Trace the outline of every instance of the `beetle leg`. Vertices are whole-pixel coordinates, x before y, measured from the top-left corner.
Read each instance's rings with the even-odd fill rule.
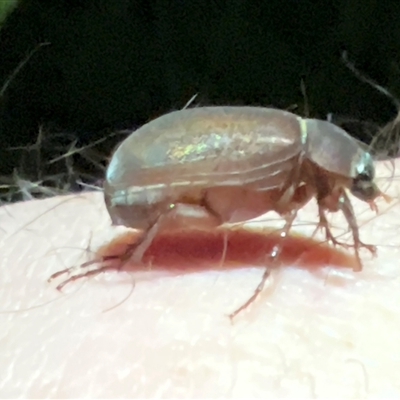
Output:
[[[95,276],[110,269],[110,266],[106,265],[95,269],[79,273],[80,274],[70,276],[70,277],[59,284],[56,288],[58,291],[62,291],[63,288],[68,284],[79,279],[84,277]],[[55,274],[50,277],[49,281],[54,279],[55,275],[59,276],[65,273],[71,273],[74,268],[69,268],[66,270],[60,271],[60,274]],[[82,266],[79,267],[82,268]]]
[[[150,246],[155,237],[162,232],[169,231],[187,229],[211,230],[216,228],[222,224],[222,222],[218,215],[215,213],[205,205],[201,204],[195,204],[178,203],[174,204],[170,204],[168,210],[161,214],[155,222],[143,235],[140,241],[135,247],[135,249],[132,254],[131,260],[137,263],[141,262],[144,254]]]
[[[335,246],[339,246],[347,248],[352,247],[354,247],[346,243],[338,241],[334,236],[331,231],[329,227],[329,223],[326,216],[325,211],[325,207],[321,205],[318,205],[319,221],[319,222],[315,231],[313,235],[320,229],[324,230],[325,234],[326,240],[330,242]]]
[[[112,268],[108,265],[106,265],[77,275],[71,276],[56,287],[57,290],[61,291],[63,287],[67,284],[80,278],[79,277],[96,275],[101,272],[102,272]],[[80,270],[89,268],[89,267],[100,262],[105,263],[109,261],[114,261],[122,258],[120,255],[112,255],[108,256],[103,256],[99,261],[98,259],[92,260],[82,263],[79,267]],[[48,278],[48,283],[59,277],[66,274],[71,275],[78,267],[74,266],[59,271],[53,274]]]
[[[352,232],[356,257],[358,261],[358,266],[354,271],[358,271],[362,270],[362,263],[359,254],[359,249],[363,247],[370,251],[374,256],[376,253],[376,248],[375,246],[363,243],[360,239],[359,230],[352,205],[350,200],[344,190],[340,196],[339,207],[346,219]]]
[[[313,185],[304,184],[297,186],[291,186],[286,189],[276,203],[273,209],[281,215],[286,221],[280,235],[283,240],[288,235],[293,223],[293,222],[297,215],[297,211],[310,201],[310,199],[316,194],[312,186]],[[280,242],[274,246],[269,256],[270,260],[270,264],[265,268],[264,273],[257,287],[251,297],[237,309],[232,313],[229,316],[231,320],[238,314],[245,309],[255,301],[262,291],[269,276],[270,276],[271,266],[278,261],[283,249],[283,244]]]
[[[86,271],[71,276],[57,286],[57,290],[61,290],[65,285],[84,277],[93,276],[111,269],[116,269],[120,270],[127,262],[132,262],[136,264],[140,264],[144,255],[157,235],[166,231],[184,229],[184,228],[205,230],[210,229],[214,229],[221,224],[220,218],[205,207],[200,205],[192,204],[178,203],[169,205],[167,210],[160,214],[153,224],[147,229],[135,243],[128,246],[122,254],[116,255],[103,256],[100,259],[87,261],[79,266],[79,270],[85,269]],[[52,275],[48,281],[51,281],[62,275],[70,274],[77,270],[75,266],[58,272]],[[117,269],[113,264],[108,264],[107,261],[119,261]],[[95,264],[101,264],[96,269],[87,269]]]
[[[232,313],[228,316],[232,320],[238,314],[252,304],[258,297],[264,288],[266,282],[270,275],[271,265],[267,265],[265,269],[262,277],[258,285],[250,298]],[[284,216],[286,222],[281,232],[280,236],[284,239],[288,235],[291,228],[294,220],[297,214],[297,209]],[[282,241],[274,246],[269,256],[272,265],[279,260],[279,256],[281,255],[283,248]]]
[[[307,184],[303,184],[297,187],[289,187],[279,198],[274,204],[273,209],[275,211],[285,218],[293,211],[297,211],[306,205],[315,195],[315,191],[312,185]]]

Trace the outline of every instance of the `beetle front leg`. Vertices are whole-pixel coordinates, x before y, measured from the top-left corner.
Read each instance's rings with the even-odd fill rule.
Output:
[[[351,202],[345,191],[341,189],[318,201],[319,217],[320,220],[317,229],[321,228],[325,230],[326,239],[335,245],[347,248],[354,248],[356,257],[358,262],[358,265],[355,270],[360,271],[362,268],[362,263],[359,254],[359,249],[363,247],[369,250],[373,254],[377,253],[375,246],[363,243],[360,238],[359,229]],[[348,224],[353,236],[353,245],[338,241],[333,235],[330,229],[328,221],[325,214],[326,210],[332,212],[336,212],[340,210],[343,214]]]
[[[358,262],[358,266],[353,270],[358,271],[362,271],[362,264],[359,253],[359,249],[363,247],[370,251],[372,255],[376,255],[376,248],[374,245],[366,244],[360,240],[359,229],[351,202],[344,190],[343,189],[341,196],[340,195],[339,207],[346,219],[352,232],[356,257]]]
[[[320,229],[324,231],[326,240],[330,242],[335,246],[339,246],[347,248],[352,247],[354,247],[346,243],[338,241],[334,236],[331,231],[329,227],[329,222],[326,216],[325,212],[326,208],[318,203],[318,205],[319,222],[316,229],[313,235]]]

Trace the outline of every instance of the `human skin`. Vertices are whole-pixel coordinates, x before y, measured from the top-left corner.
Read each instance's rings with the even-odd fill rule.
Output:
[[[62,269],[86,261],[88,256],[84,251],[91,241],[94,249],[114,235],[100,192],[15,204],[0,208],[1,260],[0,397],[48,398],[87,397],[107,398],[126,397],[213,397],[317,398],[400,398],[400,271],[398,259],[400,244],[400,206],[396,198],[389,204],[378,200],[381,213],[377,218],[361,201],[354,203],[363,241],[377,245],[377,257],[362,251],[363,272],[356,272],[342,267],[322,265],[311,269],[298,266],[296,261],[277,269],[270,283],[255,303],[236,317],[232,324],[227,316],[249,297],[258,283],[263,269],[245,266],[215,270],[205,268],[192,273],[170,274],[166,271],[142,276],[114,271],[73,282],[61,293],[55,289],[56,284],[46,282],[50,275]],[[300,220],[316,222],[316,206],[312,202],[300,212]],[[393,178],[388,192],[395,198],[399,193],[400,183]],[[380,163],[377,168],[379,177],[390,174],[386,164]],[[387,190],[388,178],[378,180],[379,187]],[[296,230],[311,232],[309,224]]]

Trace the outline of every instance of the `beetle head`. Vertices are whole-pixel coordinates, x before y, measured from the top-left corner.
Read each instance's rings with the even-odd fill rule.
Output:
[[[354,176],[350,190],[353,195],[363,201],[368,202],[373,200],[381,194],[380,190],[378,188],[374,182],[375,175],[375,171],[372,156],[367,152],[363,152],[360,158],[355,166]]]

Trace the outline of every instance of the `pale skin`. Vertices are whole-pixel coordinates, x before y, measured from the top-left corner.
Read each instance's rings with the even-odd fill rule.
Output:
[[[311,270],[294,265],[280,267],[258,300],[231,323],[227,315],[241,305],[253,292],[263,271],[259,268],[229,268],[219,271],[201,270],[191,274],[172,274],[167,271],[137,275],[114,271],[71,283],[62,294],[46,279],[59,270],[86,261],[89,256],[82,251],[90,245],[94,249],[116,234],[110,227],[101,192],[67,199],[58,198],[12,205],[0,209],[1,286],[0,385],[1,397],[55,398],[78,397],[215,397],[313,398],[400,398],[400,258],[400,206],[396,197],[400,192],[400,182],[394,178],[388,191],[395,198],[390,205],[377,201],[382,214],[376,218],[364,203],[354,202],[357,219],[363,222],[361,236],[364,242],[378,245],[375,259],[367,252],[362,253],[364,268],[362,273],[329,265]],[[309,204],[300,213],[300,220],[317,222],[317,212],[314,204]],[[391,174],[382,162],[378,167],[378,176]],[[382,190],[388,188],[387,178],[377,181]],[[310,225],[296,228],[300,232],[312,232]]]

